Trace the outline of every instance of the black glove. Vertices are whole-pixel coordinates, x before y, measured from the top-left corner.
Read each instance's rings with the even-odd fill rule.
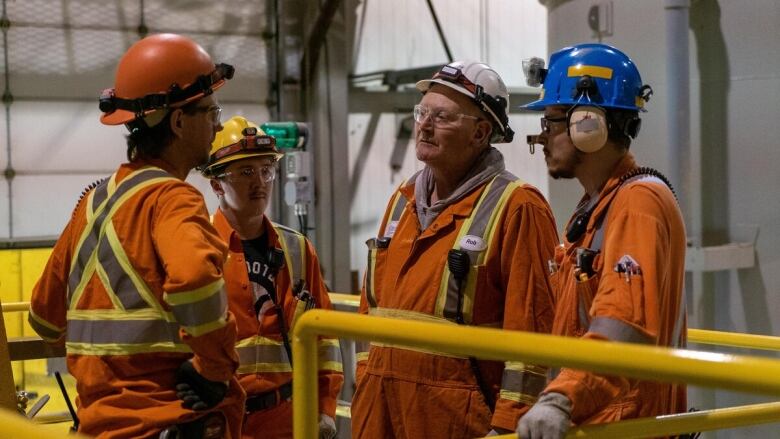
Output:
[[[197,372],[191,361],[186,361],[181,364],[176,373],[176,383],[177,397],[183,401],[183,407],[191,409],[195,411],[202,411],[213,407],[220,403],[226,395],[228,387],[226,383],[208,380]]]

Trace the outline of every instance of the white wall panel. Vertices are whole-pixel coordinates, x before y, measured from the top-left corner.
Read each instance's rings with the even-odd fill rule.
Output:
[[[13,212],[12,218],[14,238],[59,235],[70,217],[83,189],[93,182],[106,176],[103,174],[79,175],[17,176],[13,182],[12,198]],[[3,222],[7,223],[6,219],[2,218]]]
[[[125,128],[121,126],[104,126],[99,121],[99,112],[95,102],[39,102],[21,101],[13,104],[11,123],[11,149],[12,165],[18,174],[14,180],[12,192],[14,237],[55,235],[59,233],[82,189],[92,181],[109,175],[126,159]],[[259,124],[269,121],[267,107],[259,105],[223,103],[223,121],[235,115],[241,115]],[[205,178],[194,172],[186,179],[204,194],[210,213],[217,208],[216,200]],[[3,198],[0,214],[0,237],[8,237],[8,200]],[[4,148],[0,155],[5,162],[6,152]],[[3,192],[8,185],[3,183]]]
[[[455,59],[471,59],[487,62],[503,75],[505,82],[511,87],[521,86],[525,84],[521,66],[522,59],[532,56],[543,56],[546,51],[546,9],[535,0],[467,0],[449,1],[439,0],[433,2],[445,36]],[[357,58],[354,62],[355,74],[380,70],[418,67],[447,63],[447,58],[425,0],[363,1],[361,8],[365,8],[362,32]]]
[[[112,171],[118,163],[124,160],[126,149],[124,137],[127,131],[123,126],[107,126],[100,123],[99,118],[100,113],[96,102],[40,102],[22,101],[13,103],[11,113],[11,158],[13,167],[19,172],[78,171]]]

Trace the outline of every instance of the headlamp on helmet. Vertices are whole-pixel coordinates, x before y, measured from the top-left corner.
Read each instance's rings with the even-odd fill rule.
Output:
[[[522,68],[526,78],[527,85],[531,87],[538,87],[543,84],[547,74],[548,69],[545,69],[545,62],[543,59],[536,57],[531,57],[533,58],[522,60]]]
[[[183,89],[176,83],[172,84],[167,92],[148,94],[142,97],[133,99],[126,99],[117,97],[114,88],[103,90],[99,100],[99,109],[105,113],[111,113],[117,110],[126,110],[134,113],[138,118],[151,111],[161,109],[166,109],[187,101],[191,98],[200,95],[206,96],[213,93],[212,86],[222,81],[232,79],[235,70],[233,66],[223,63],[215,65],[215,70],[208,75],[201,75],[191,84]]]

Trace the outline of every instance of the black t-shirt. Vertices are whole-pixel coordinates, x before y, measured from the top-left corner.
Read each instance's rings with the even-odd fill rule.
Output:
[[[242,240],[242,242],[249,279],[253,296],[254,308],[259,322],[262,324],[264,315],[273,308],[276,296],[275,291],[275,273],[268,264],[268,255],[269,249],[268,238],[268,234],[265,233],[259,237],[251,240]],[[273,298],[270,294],[274,294]]]

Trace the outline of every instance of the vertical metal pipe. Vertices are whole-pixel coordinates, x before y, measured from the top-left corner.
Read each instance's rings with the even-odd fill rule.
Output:
[[[690,135],[690,96],[689,63],[689,16],[690,0],[665,0],[666,44],[667,61],[666,73],[668,84],[667,128],[669,148],[669,170],[671,183],[678,188],[677,193],[683,213],[686,218],[691,218],[690,205],[691,186],[688,175],[692,163],[691,158]]]
[[[0,29],[2,30],[3,46],[4,68],[4,91],[2,97],[5,113],[6,135],[7,165],[4,174],[8,187],[8,216],[9,238],[13,238],[13,205],[12,201],[13,189],[12,181],[15,174],[12,166],[11,147],[11,132],[10,111],[13,98],[10,89],[10,76],[8,38],[8,31],[10,27],[10,21],[7,15],[6,0],[2,0],[2,15],[0,15]]]

